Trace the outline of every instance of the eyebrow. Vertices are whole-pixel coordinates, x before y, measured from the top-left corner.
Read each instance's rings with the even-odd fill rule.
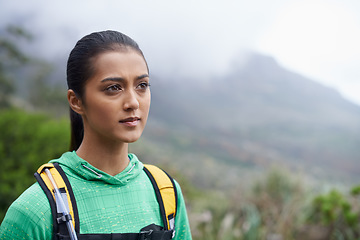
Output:
[[[110,78],[106,78],[100,81],[102,82],[113,81],[117,82],[121,82],[125,81],[125,79],[120,77],[108,77]],[[138,80],[149,77],[149,75],[148,74],[144,74],[139,76],[135,79]]]

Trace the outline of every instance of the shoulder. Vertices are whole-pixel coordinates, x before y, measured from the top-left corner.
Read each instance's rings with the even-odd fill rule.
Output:
[[[21,214],[22,216],[31,218],[31,219],[40,217],[43,218],[46,214],[50,214],[51,218],[51,212],[50,205],[46,196],[41,188],[38,183],[35,183],[25,191],[13,202],[8,211],[9,213],[13,212],[17,212],[17,214]]]
[[[50,205],[46,196],[38,183],[35,183],[16,199],[9,208],[1,225],[0,232],[0,238],[4,237],[4,239],[15,239],[22,238],[31,239],[46,239],[52,236],[52,218]]]

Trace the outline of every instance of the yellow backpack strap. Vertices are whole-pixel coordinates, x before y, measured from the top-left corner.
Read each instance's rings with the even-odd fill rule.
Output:
[[[177,193],[175,185],[173,180],[166,172],[159,168],[153,165],[144,164],[144,170],[148,176],[153,185],[157,198],[158,203],[159,201],[160,210],[163,220],[164,224],[164,228],[168,230],[175,230],[175,219],[177,207]]]
[[[62,217],[57,208],[54,192],[54,188],[49,178],[45,172],[45,168],[49,170],[56,184],[59,189],[65,204],[69,211],[71,218],[71,220],[76,232],[79,232],[79,221],[77,207],[72,189],[70,184],[66,175],[59,165],[58,163],[48,163],[41,166],[34,175],[38,182],[41,187],[45,193],[50,203],[53,219],[53,229],[55,237],[58,233],[62,235],[68,235],[66,224],[61,224],[66,220],[60,217]]]

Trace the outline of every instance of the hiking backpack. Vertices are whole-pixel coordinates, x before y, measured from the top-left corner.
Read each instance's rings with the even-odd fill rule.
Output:
[[[81,239],[96,240],[100,239],[127,240],[161,240],[172,239],[175,234],[175,218],[177,207],[177,194],[175,185],[173,179],[164,171],[153,165],[144,164],[143,169],[149,178],[153,186],[160,208],[160,212],[164,226],[163,227],[152,224],[141,229],[139,233],[122,233],[100,234],[80,234],[80,227],[79,218],[76,201],[69,181],[65,173],[58,163],[49,163],[41,166],[34,175],[47,197],[50,203],[53,220],[53,239]],[[67,208],[67,214],[63,213],[59,207],[59,201],[56,200],[57,195],[52,180],[54,181]],[[68,227],[73,227],[73,233],[76,237],[72,236]],[[46,172],[50,173],[51,177],[47,176]]]

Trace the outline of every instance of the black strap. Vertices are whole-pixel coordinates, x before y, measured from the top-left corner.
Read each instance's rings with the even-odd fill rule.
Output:
[[[77,236],[78,240],[168,240],[172,239],[173,231],[173,230],[169,231],[161,230],[150,230],[146,231],[142,231],[139,233],[122,233],[100,234],[77,234]],[[58,234],[56,238],[62,240],[66,240],[70,239],[70,235],[65,235]]]
[[[50,204],[52,216],[53,218],[53,238],[56,239],[56,233],[58,232],[57,215],[57,209],[55,201],[51,192],[47,187],[45,183],[38,172],[35,172],[34,175],[41,188],[42,188],[48,199]]]
[[[68,230],[66,224],[66,220],[70,219],[72,217],[70,216],[64,216],[61,214],[57,213],[57,210],[56,203],[51,192],[47,187],[44,181],[40,175],[37,171],[34,175],[39,184],[45,193],[49,201],[51,209],[51,211],[53,219],[53,227],[54,239],[57,239],[59,234],[62,235],[68,235]],[[68,179],[65,173],[58,163],[54,163],[53,165],[57,171],[58,171],[62,178],[68,190],[68,194],[69,194],[72,204],[74,214],[75,226],[75,230],[78,234],[79,230],[79,218],[77,206],[72,188]]]
[[[172,237],[172,231],[165,231],[160,232],[152,232],[151,234],[145,233],[126,233],[120,234],[122,233],[106,234],[77,234],[77,236],[78,240],[170,240]],[[67,235],[68,236],[63,236],[59,235],[57,239],[66,240],[70,239],[71,238]]]
[[[79,216],[78,211],[77,205],[76,203],[74,194],[70,183],[65,173],[58,163],[55,163],[53,164],[61,176],[68,190],[68,192],[71,202],[74,214],[75,227],[75,232],[80,232]],[[63,234],[64,235],[68,234],[68,230],[65,222],[59,224],[59,233]],[[58,218],[61,217],[63,216],[58,216]]]

